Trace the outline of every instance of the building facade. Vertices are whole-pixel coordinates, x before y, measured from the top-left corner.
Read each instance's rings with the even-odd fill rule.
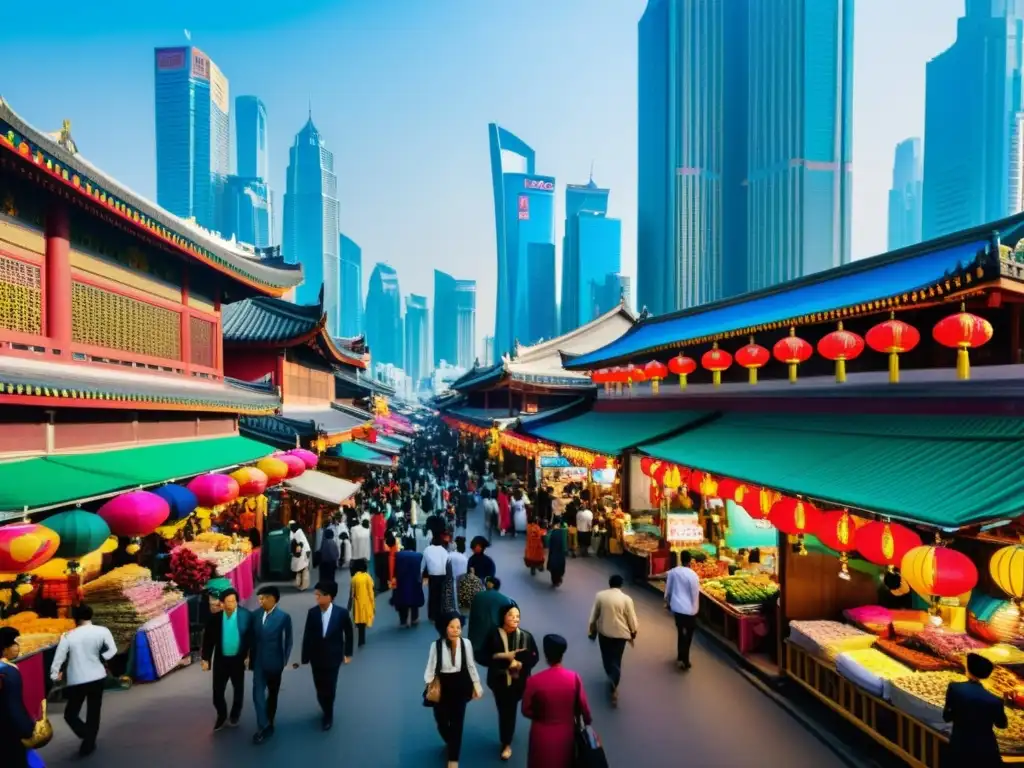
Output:
[[[434,276],[433,341],[433,363],[436,368],[444,362],[452,366],[457,365],[458,353],[458,317],[456,301],[456,286],[459,281],[448,273],[435,269]]]
[[[396,270],[389,265],[377,262],[370,277],[366,300],[365,325],[364,331],[374,365],[391,365],[397,368],[402,368],[404,361],[404,330],[402,322],[400,286]]]
[[[405,299],[405,333],[404,368],[411,380],[414,389],[418,388],[420,381],[427,377],[431,369],[430,362],[429,313],[426,296],[410,294]]]
[[[894,250],[921,242],[922,238],[923,162],[923,153],[921,139],[916,137],[903,140],[896,146],[893,170],[893,183],[889,194],[888,217],[888,250]]]
[[[922,233],[925,240],[998,219],[1019,210],[1020,169],[1014,158],[1022,110],[1022,48],[1024,40],[1024,4],[1019,0],[967,0],[965,15],[958,20],[956,41],[926,65],[925,132]]]
[[[328,318],[328,328],[331,335],[341,337],[341,304],[339,292],[341,270],[339,255],[339,205],[333,153],[328,150],[310,116],[290,148],[283,216],[283,256],[290,263],[302,265],[306,281],[296,290],[295,301],[300,304],[317,304],[322,289],[324,310]]]
[[[342,233],[340,237],[339,249],[340,259],[340,281],[339,294],[341,305],[341,319],[340,336],[349,338],[363,334],[364,318],[362,283],[362,260],[361,247],[349,237]]]
[[[605,313],[618,303],[617,293],[614,303],[609,306],[605,300],[609,292],[607,285],[610,279],[616,282],[621,269],[621,221],[607,217],[609,190],[600,188],[591,180],[585,185],[567,185],[565,207],[566,215],[562,257],[562,284],[559,314],[561,333],[566,333]]]
[[[267,113],[265,105],[256,95],[242,95],[235,99],[236,149],[237,154],[236,175],[244,177],[259,178],[265,181],[270,179],[267,124]]]
[[[228,80],[207,55],[196,47],[156,48],[154,66],[157,179],[157,203],[173,214],[185,219],[194,218],[199,225],[212,231],[218,230],[221,220],[220,212],[225,183],[230,170],[230,108]]]
[[[476,280],[457,280],[455,287],[455,326],[456,354],[454,364],[465,369],[471,368],[475,360],[476,338]]]
[[[222,213],[221,233],[226,238],[251,245],[255,248],[269,248],[272,244],[272,215],[269,190],[265,182],[259,178],[248,178],[232,175],[227,178]]]

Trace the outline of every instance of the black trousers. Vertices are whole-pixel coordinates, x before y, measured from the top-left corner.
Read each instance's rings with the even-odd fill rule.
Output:
[[[507,688],[492,689],[497,708],[499,728],[499,741],[503,747],[511,746],[514,738],[521,696]]]
[[[429,576],[428,581],[428,620],[433,621],[439,621],[442,610],[442,604],[445,576]]]
[[[366,624],[356,624],[357,634],[357,638],[358,646],[361,647],[365,645],[366,639]]]
[[[318,571],[319,571],[319,581],[324,582],[336,582],[336,566],[334,562],[328,564],[321,561]]]
[[[447,746],[447,759],[452,762],[457,762],[460,756],[466,710],[468,702],[465,693],[462,689],[462,682],[460,673],[441,674],[441,700],[433,708],[435,720],[439,734]]]
[[[674,617],[677,630],[677,661],[689,666],[690,662],[690,648],[696,629],[696,616],[674,613]]]
[[[253,674],[253,701],[257,719],[257,725],[261,729],[274,725],[280,688],[282,679],[282,671],[270,672],[257,668]]]
[[[578,540],[578,546],[580,551],[583,556],[589,556],[593,537],[593,533],[590,531],[586,532],[578,532],[577,536]]]
[[[378,552],[373,555],[374,559],[374,570],[378,585],[378,591],[387,591],[389,588],[389,561],[390,555],[386,552]]]
[[[622,660],[627,640],[619,638],[613,638],[598,634],[598,641],[604,670],[609,680],[616,689],[620,685],[622,667]]]
[[[324,720],[329,722],[333,721],[337,682],[340,666],[330,666],[310,665],[318,703],[321,708]]]
[[[66,687],[66,694],[67,701],[64,713],[64,719],[74,734],[86,744],[92,745],[96,741],[99,729],[105,678],[92,682]],[[87,707],[87,714],[85,722],[79,717],[84,703]]]
[[[419,607],[411,607],[409,608],[399,608],[397,609],[399,616],[401,625],[404,626],[411,620],[413,622],[418,622],[419,618]]]
[[[226,701],[226,688],[229,681],[232,687],[233,695],[230,718],[236,721],[241,715],[244,699],[245,674],[244,657],[225,657],[221,656],[215,658],[213,662],[213,701],[217,714],[217,720],[224,720],[229,716]]]

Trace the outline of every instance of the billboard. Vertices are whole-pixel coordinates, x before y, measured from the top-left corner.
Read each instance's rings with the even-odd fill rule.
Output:
[[[544,178],[528,177],[524,179],[524,189],[531,190],[553,192],[555,187],[554,181],[549,178]]]
[[[210,61],[209,57],[197,48],[192,48],[191,75],[195,79],[210,80]]]
[[[172,71],[186,68],[185,67],[187,48],[181,47],[182,48],[162,49],[156,49],[156,69],[159,71]]]
[[[229,84],[227,79],[215,64],[207,59],[209,67],[210,92],[212,102],[223,114],[229,114]]]
[[[519,220],[529,220],[529,195],[518,195],[518,216]]]

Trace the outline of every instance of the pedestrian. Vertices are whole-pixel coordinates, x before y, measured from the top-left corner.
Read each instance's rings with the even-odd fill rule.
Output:
[[[482,502],[485,530],[488,538],[492,537],[495,531],[498,527],[498,506],[497,502],[492,496],[490,489],[485,486],[480,491]]]
[[[507,489],[503,486],[498,488],[497,502],[499,510],[499,529],[501,537],[507,535],[511,532],[514,534],[512,522],[511,506]]]
[[[0,718],[0,751],[10,768],[27,768],[29,764],[28,750],[22,740],[32,737],[36,725],[24,703],[21,671],[11,662],[20,656],[19,633],[15,627],[0,627],[0,710],[3,714]]]
[[[293,627],[290,615],[278,607],[280,592],[276,586],[266,585],[258,589],[258,600],[262,610],[253,617],[253,648],[251,654],[251,666],[253,673],[253,701],[257,722],[257,731],[253,737],[254,743],[261,744],[273,735],[276,712],[283,671],[287,665],[293,647]]]
[[[363,647],[366,642],[366,628],[372,626],[375,613],[375,593],[373,580],[366,571],[365,565],[360,564],[357,571],[351,576],[350,594],[348,607],[357,631],[358,647]]]
[[[363,570],[368,570],[370,557],[372,552],[370,525],[369,518],[363,518],[357,525],[350,529],[351,548],[350,572],[353,576],[357,572],[357,564],[361,563],[367,567]]]
[[[471,609],[473,599],[477,594],[485,589],[484,583],[475,573],[473,569],[469,569],[466,573],[456,580],[456,591],[457,595],[458,609],[461,614],[467,615]]]
[[[696,628],[696,617],[699,607],[700,584],[697,574],[690,568],[691,556],[690,551],[684,550],[680,556],[679,565],[668,572],[665,588],[665,604],[674,616],[677,632],[677,667],[681,670],[691,669],[690,649]]]
[[[469,558],[467,564],[468,569],[472,569],[476,576],[483,581],[496,574],[496,567],[492,558],[486,554],[486,550],[489,548],[490,544],[489,540],[482,536],[476,536],[471,540],[470,547],[473,553]]]
[[[638,631],[638,622],[633,599],[622,591],[624,581],[621,575],[615,574],[610,577],[608,589],[598,592],[591,613],[589,623],[589,638],[598,641],[603,667],[610,684],[610,699],[613,706],[617,706],[623,654],[627,643],[633,645]]]
[[[457,536],[455,540],[455,550],[449,554],[449,559],[452,569],[452,574],[456,582],[468,571],[468,558],[466,554],[466,540],[464,536]]]
[[[528,524],[527,503],[522,488],[516,488],[510,503],[510,508],[512,519],[512,535],[514,536],[520,533],[525,533]]]
[[[80,604],[74,608],[72,614],[77,627],[61,636],[50,670],[51,679],[57,681],[66,678],[65,694],[67,701],[63,717],[72,731],[81,741],[79,753],[83,756],[88,755],[95,751],[100,723],[103,693],[107,676],[106,662],[116,655],[117,648],[109,628],[92,624],[93,611],[90,605]],[[87,708],[86,721],[79,718],[84,704]],[[66,676],[62,670],[66,661],[67,665]]]
[[[527,526],[524,559],[524,563],[530,570],[531,575],[535,575],[538,570],[543,570],[545,561],[544,542],[545,532],[536,518],[532,516]]]
[[[567,506],[564,521],[567,526],[566,532],[567,538],[567,555],[574,559],[577,557],[578,549],[578,538],[576,524],[576,518],[579,505],[577,500],[573,498]]]
[[[423,566],[422,562],[423,556],[416,551],[416,542],[412,535],[403,540],[403,549],[397,553],[395,561],[395,585],[390,602],[399,614],[400,626],[405,627],[410,626],[416,626],[419,621],[419,610],[425,603],[422,581]]]
[[[296,588],[300,591],[304,591],[309,587],[311,558],[311,547],[305,534],[297,521],[291,521],[290,526],[291,571],[294,575]]]
[[[512,756],[512,747],[519,707],[527,680],[539,660],[539,652],[533,635],[520,627],[521,613],[516,604],[506,604],[499,610],[500,624],[488,637],[483,658],[487,659],[487,684],[494,695],[498,713],[499,724],[500,758],[507,762]]]
[[[558,588],[562,584],[566,568],[566,556],[568,549],[567,532],[562,517],[556,517],[553,522],[552,528],[547,535],[547,548],[548,552],[547,563],[547,569],[550,573],[553,588]]]
[[[335,540],[335,534],[333,528],[329,527],[324,530],[323,539],[319,553],[319,581],[335,581],[340,555],[338,544]]]
[[[333,603],[338,587],[336,582],[317,583],[314,590],[316,605],[309,609],[304,626],[301,654],[301,664],[310,666],[318,703],[322,712],[322,729],[327,732],[332,728],[338,676],[341,665],[350,663],[353,653],[353,627],[349,611]],[[296,669],[301,665],[297,663],[292,666]]]
[[[477,657],[481,659],[481,663],[486,664],[485,644],[488,638],[501,624],[501,612],[505,606],[512,605],[513,601],[501,592],[501,581],[496,576],[485,580],[485,590],[479,593],[474,597],[470,608],[469,621],[469,637]]]
[[[371,539],[373,550],[373,567],[378,592],[386,592],[389,588],[389,551],[385,544],[385,538],[387,531],[387,520],[384,513],[373,514],[370,525]]]
[[[589,557],[593,534],[593,523],[594,517],[589,507],[588,503],[584,500],[576,514],[576,525],[578,544],[580,554],[584,557]]]
[[[531,720],[527,768],[572,768],[574,760],[577,715],[581,716],[585,724],[590,725],[592,718],[584,687],[578,674],[561,666],[568,646],[566,640],[559,635],[549,634],[544,637],[542,643],[545,660],[549,668],[531,676],[526,684],[522,701],[522,714]]]
[[[444,546],[441,538],[435,535],[430,544],[423,553],[423,578],[427,580],[428,586],[428,594],[427,607],[428,619],[435,622],[441,620],[441,608],[443,597],[444,580],[448,563],[448,553]]]
[[[434,716],[438,731],[447,748],[448,768],[457,768],[460,756],[466,708],[469,701],[481,698],[483,692],[471,644],[463,640],[461,617],[457,614],[448,614],[443,618],[441,638],[431,644],[424,677],[428,691],[434,685],[439,686],[439,699],[433,704]]]
[[[994,669],[992,661],[976,653],[968,653],[966,659],[967,681],[948,684],[942,720],[953,724],[946,756],[943,763],[953,766],[970,766],[974,768],[992,768],[1003,764],[999,746],[992,728],[1006,729],[1008,722],[1003,700],[983,687],[982,681],[990,677]]]
[[[342,569],[350,565],[351,559],[351,543],[349,534],[347,529],[342,531],[337,535],[339,552],[338,567]]]
[[[233,589],[226,589],[219,595],[223,608],[222,612],[210,616],[204,629],[201,650],[201,664],[203,672],[213,670],[213,700],[216,711],[215,732],[222,730],[226,723],[232,727],[238,726],[243,704],[246,662],[250,654],[252,638],[251,616],[246,609],[238,605],[238,593]],[[233,699],[229,717],[225,693],[229,680],[232,686]]]

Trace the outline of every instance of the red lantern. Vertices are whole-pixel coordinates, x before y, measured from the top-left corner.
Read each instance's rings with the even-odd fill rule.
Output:
[[[651,471],[651,466],[655,460],[649,456],[645,456],[640,459],[640,468],[642,473],[646,476],[650,477]]]
[[[717,341],[712,348],[702,356],[702,366],[713,373],[713,383],[717,388],[721,383],[721,372],[728,369],[731,365],[733,361],[732,355],[723,350],[719,349]]]
[[[859,529],[857,533],[857,550],[864,559],[876,565],[885,566],[891,571],[900,566],[907,551],[922,545],[921,537],[912,530],[896,523],[873,521]]]
[[[659,390],[660,380],[665,378],[668,373],[668,369],[665,364],[657,360],[653,360],[644,365],[644,372],[647,379],[651,381],[651,386],[653,394],[658,394]]]
[[[737,351],[735,357],[737,364],[744,368],[748,369],[749,383],[753,385],[757,383],[758,377],[757,373],[758,369],[765,366],[770,360],[770,352],[765,348],[755,343],[752,335],[748,344]]]
[[[745,486],[741,483],[733,479],[723,478],[717,482],[717,497],[723,500],[736,501],[736,495],[740,488]]]
[[[633,364],[629,364],[626,369],[626,380],[631,388],[633,383],[640,383],[646,380],[646,377],[643,369]]]
[[[845,510],[836,510],[822,513],[816,531],[816,535],[823,544],[840,554],[840,560],[841,566],[840,577],[849,580],[848,553],[856,549],[857,530],[854,518]]]
[[[664,478],[671,465],[666,462],[660,462],[657,466],[652,468],[652,473],[651,478],[660,488],[663,484]]]
[[[696,371],[697,365],[695,360],[680,353],[668,361],[668,368],[670,372],[678,375],[680,388],[683,389],[687,386],[687,377]]]
[[[794,384],[797,380],[798,365],[809,359],[813,353],[813,347],[805,340],[795,335],[795,328],[791,327],[789,335],[776,343],[773,348],[773,353],[776,359],[788,365],[789,375],[789,381]]]
[[[601,470],[607,468],[607,461],[606,457],[602,456],[596,456],[593,460],[591,464],[591,468],[595,470]]]
[[[844,330],[842,322],[839,322],[837,329],[823,337],[817,345],[818,352],[822,357],[835,362],[836,382],[841,383],[846,382],[846,361],[855,359],[863,352],[865,345],[864,339],[857,334]]]
[[[291,479],[302,475],[306,470],[306,465],[299,457],[289,454],[282,454],[275,457],[286,465],[287,469],[286,479]]]
[[[957,551],[939,546],[920,546],[912,549],[905,554],[901,564],[901,572],[904,579],[917,594],[933,599],[933,609],[938,598],[946,598],[958,597],[971,590],[976,586],[978,579],[977,568],[969,557]]]
[[[876,325],[869,330],[865,338],[867,344],[872,350],[889,355],[889,383],[899,383],[899,355],[910,351],[916,347],[920,340],[920,334],[917,329],[902,321],[895,319],[895,312],[890,312],[890,319]]]
[[[807,551],[804,545],[803,538],[806,533],[814,534],[820,524],[821,512],[811,504],[800,499],[789,497],[781,497],[771,508],[768,518],[772,525],[782,533],[797,537],[798,543],[798,554],[806,555]]]
[[[961,304],[961,311],[938,322],[933,329],[933,338],[944,346],[957,349],[957,375],[960,380],[970,379],[969,349],[981,347],[993,337],[993,326],[985,319],[966,312],[964,304]]]

